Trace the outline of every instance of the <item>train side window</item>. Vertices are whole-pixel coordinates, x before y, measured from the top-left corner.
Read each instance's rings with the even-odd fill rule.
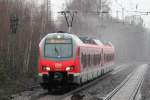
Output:
[[[83,67],[86,67],[86,62],[85,53],[83,56]]]
[[[94,64],[94,55],[92,55],[92,67]]]
[[[97,62],[96,55],[94,55],[94,60],[95,58],[94,62],[95,60],[95,66]]]
[[[113,53],[113,58],[114,60],[115,56]]]
[[[85,67],[87,67],[87,55],[85,53],[85,62],[84,60],[85,64]]]
[[[81,61],[84,68],[84,54],[82,54],[82,61]]]
[[[88,56],[88,67],[90,67],[90,53]]]
[[[106,61],[106,55],[104,53],[104,61]]]
[[[86,55],[83,55],[83,66],[85,69],[86,65]]]
[[[95,65],[97,65],[97,55],[95,55]]]
[[[110,53],[108,56],[108,60],[110,63]]]
[[[112,60],[112,54],[110,55],[111,57],[111,62]]]
[[[92,55],[90,55],[90,66],[92,66]]]
[[[90,53],[88,56],[88,66],[91,67],[90,64]]]
[[[102,59],[102,55],[100,53],[100,62]]]
[[[95,53],[93,56],[93,64],[95,67]]]
[[[113,54],[111,54],[111,62],[113,59]]]
[[[100,65],[102,62],[102,52],[100,55]]]
[[[92,66],[92,55],[90,55],[90,66]]]
[[[95,67],[97,64],[97,55],[95,55]]]
[[[94,55],[94,67],[96,64],[96,55]]]
[[[83,66],[84,60],[84,56],[82,52],[81,57],[81,63]]]
[[[108,63],[108,55],[106,53],[106,60]]]
[[[86,57],[86,67],[88,67],[88,55],[86,55],[85,59]]]
[[[106,57],[106,61],[109,62],[109,55],[107,53]]]
[[[96,57],[97,59],[97,64],[95,65],[98,65],[99,61],[99,55],[97,53]]]
[[[101,54],[99,54],[99,63],[100,65],[101,58]]]

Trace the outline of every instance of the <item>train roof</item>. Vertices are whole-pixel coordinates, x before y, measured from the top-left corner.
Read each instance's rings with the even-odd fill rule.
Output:
[[[43,43],[46,38],[57,38],[61,37],[66,38],[73,38],[71,39],[75,40],[75,42],[79,43],[83,43],[76,35],[67,33],[63,33],[59,32],[61,33],[48,33],[41,41],[39,45],[39,46]]]
[[[76,43],[83,44],[81,43],[85,44],[100,45],[108,46],[112,46],[113,47],[112,43],[110,42],[106,42],[104,43],[99,40],[100,39],[93,38],[86,36],[79,36],[72,34],[66,33],[59,31],[61,32],[53,33],[48,33],[41,41],[39,45],[39,46],[43,43],[46,38],[57,38],[61,37],[68,38],[73,38],[71,39],[75,40]]]
[[[84,42],[82,43],[86,43],[98,45],[103,45],[103,43],[98,39],[85,36],[79,36],[79,38]]]
[[[91,38],[89,37],[83,36],[79,36],[80,39],[83,43],[88,44],[92,44],[96,45],[95,41]]]

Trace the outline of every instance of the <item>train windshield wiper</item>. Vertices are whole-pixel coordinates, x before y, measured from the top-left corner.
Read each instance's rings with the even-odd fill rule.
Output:
[[[59,56],[59,52],[57,47],[55,46],[54,50],[56,55]]]

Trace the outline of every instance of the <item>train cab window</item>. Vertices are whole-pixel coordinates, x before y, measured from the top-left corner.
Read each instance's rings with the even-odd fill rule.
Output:
[[[50,39],[46,39],[45,41],[44,52],[44,56],[48,58],[56,58],[54,59],[59,58],[71,58],[73,55],[73,48],[72,39],[57,39],[54,38]]]

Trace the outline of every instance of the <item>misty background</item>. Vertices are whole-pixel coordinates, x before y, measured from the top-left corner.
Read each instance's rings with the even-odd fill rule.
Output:
[[[59,15],[58,18],[60,20],[55,20],[52,14],[51,7],[51,2],[47,3],[46,0],[42,3],[37,4],[37,0],[0,0],[0,60],[0,95],[7,95],[24,90],[29,87],[33,85],[38,83],[37,67],[38,51],[38,44],[40,41],[46,34],[59,31],[69,31],[67,26],[66,21],[63,15]],[[150,63],[150,36],[149,29],[145,28],[143,23],[143,19],[138,17],[127,16],[122,20],[111,16],[111,12],[110,3],[106,0],[102,0],[100,5],[100,0],[72,0],[72,2],[67,2],[62,10],[66,10],[77,11],[77,15],[75,13],[73,25],[71,30],[71,34],[82,35],[93,37],[99,39],[103,41],[108,41],[112,42],[115,48],[116,52],[116,60],[115,58],[116,63],[135,62],[145,62]],[[17,29],[16,33],[12,33],[11,28],[11,16],[15,16],[13,15],[17,16],[18,20]],[[95,11],[104,11],[109,13],[98,13]]]

